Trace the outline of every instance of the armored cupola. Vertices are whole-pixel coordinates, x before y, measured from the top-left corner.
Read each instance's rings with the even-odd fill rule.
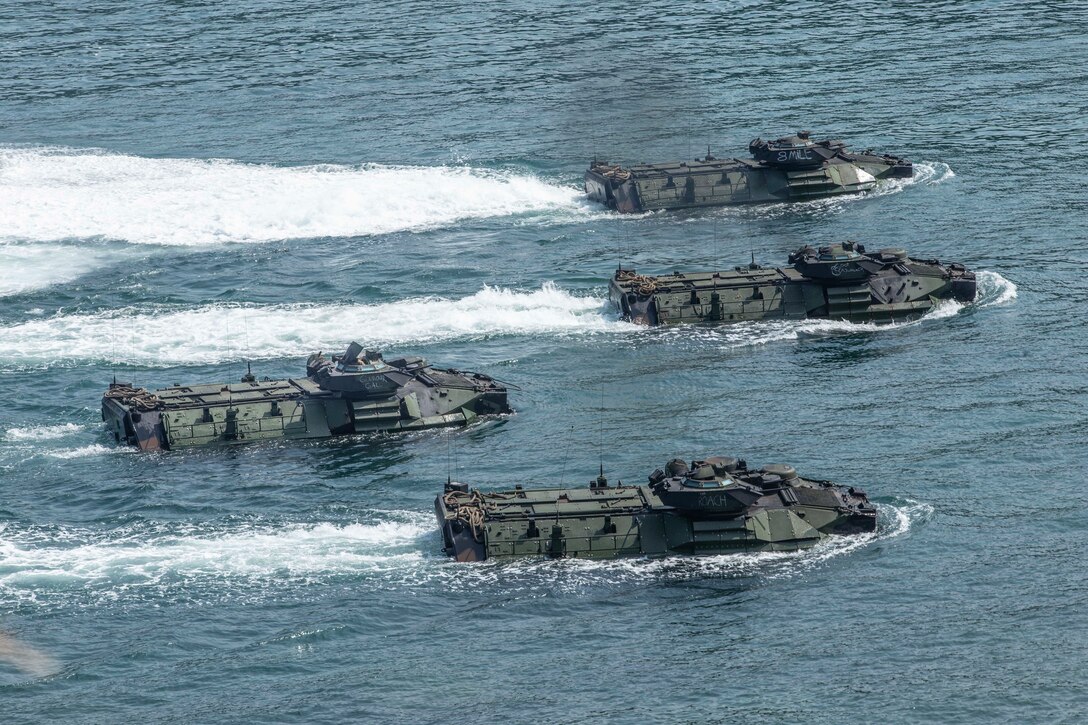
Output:
[[[384,363],[380,352],[369,350],[365,350],[356,342],[352,342],[343,355],[336,357],[336,368],[339,372],[352,373],[373,372],[389,366]]]
[[[745,467],[745,463],[742,459],[731,457],[717,456],[705,459],[704,463],[713,466],[718,475],[733,473]]]
[[[878,251],[876,256],[880,261],[891,264],[905,262],[908,260],[908,254],[903,248],[885,248]]]
[[[721,478],[715,469],[714,466],[704,461],[705,462],[694,462],[692,468],[687,477],[692,486],[703,487],[704,483],[709,487],[719,485]]]
[[[792,466],[787,464],[768,464],[760,469],[761,473],[770,476],[774,476],[783,481],[790,481],[796,479],[798,476],[796,469]]]
[[[677,477],[686,475],[686,474],[689,469],[686,463],[683,459],[676,458],[667,463],[665,469],[669,476]]]

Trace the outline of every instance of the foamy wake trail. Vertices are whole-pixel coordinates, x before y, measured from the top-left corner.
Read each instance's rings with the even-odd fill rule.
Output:
[[[96,443],[73,448],[61,449],[45,449],[44,454],[50,457],[65,460],[84,458],[106,455],[130,454],[138,452],[136,448],[123,448],[115,446],[107,446]]]
[[[23,442],[28,441],[33,442],[58,439],[71,436],[84,430],[85,426],[72,423],[66,423],[57,425],[45,425],[9,428],[0,436],[0,440],[8,442]]]
[[[549,283],[530,293],[490,287],[461,299],[422,298],[372,305],[320,305],[302,304],[259,306],[208,305],[192,309],[122,310],[84,315],[61,315],[0,328],[0,362],[33,363],[81,360],[104,360],[153,366],[214,363],[245,357],[254,359],[305,356],[317,350],[338,351],[354,338],[361,343],[392,347],[404,344],[501,335],[557,335],[593,333],[634,327],[618,321],[603,298],[574,296]]]
[[[112,257],[103,251],[58,244],[22,244],[0,243],[0,298],[73,281],[107,263]],[[5,228],[10,217],[0,217],[0,237],[6,234]],[[3,191],[0,191],[0,210],[5,206]]]
[[[72,423],[50,425],[40,425],[10,428],[0,434],[0,459],[10,460],[40,456],[56,459],[67,460],[135,453],[138,449],[107,446],[87,440],[98,436],[91,436],[88,432],[88,426]]]
[[[200,245],[227,242],[257,242],[295,238],[362,236],[441,227],[461,220],[556,210],[568,212],[586,209],[579,189],[553,184],[528,174],[463,167],[416,167],[369,164],[281,167],[224,160],[156,159],[90,150],[54,148],[0,148],[0,239],[43,241],[95,237],[161,245]]]
[[[56,244],[42,245],[28,245],[0,244],[0,297],[15,295],[42,287],[69,282],[98,267],[100,263],[95,251]],[[4,206],[3,197],[0,192],[0,207]],[[10,214],[4,221],[5,226],[11,218]]]
[[[50,591],[88,587],[101,590],[169,584],[212,577],[220,579],[297,579],[301,577],[323,577],[379,570],[420,559],[419,538],[433,529],[433,517],[415,513],[393,512],[395,520],[342,524],[327,523],[272,525],[244,524],[232,530],[212,523],[186,526],[148,523],[109,531],[65,528],[60,529],[0,527],[0,601],[50,595]]]

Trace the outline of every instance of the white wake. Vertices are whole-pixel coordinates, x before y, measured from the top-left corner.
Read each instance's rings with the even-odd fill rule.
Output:
[[[589,212],[580,189],[553,183],[525,173],[456,166],[415,167],[372,164],[287,167],[214,159],[149,158],[86,149],[0,147],[0,240],[39,241],[98,238],[145,244],[184,246],[306,238],[364,236],[435,228],[465,220],[546,211]]]
[[[0,361],[24,364],[91,361],[106,361],[156,366],[215,363],[245,358],[262,359],[305,356],[318,350],[338,351],[354,338],[361,343],[392,348],[403,344],[506,335],[565,335],[637,329],[618,320],[604,298],[574,295],[547,283],[537,290],[526,292],[490,287],[458,300],[430,297],[375,304],[206,305],[194,308],[124,309],[91,314],[61,315],[0,327]]]
[[[217,524],[135,524],[125,528],[105,530],[0,525],[0,601],[47,594],[51,590],[87,587],[125,588],[151,586],[189,579],[220,578],[264,579],[278,577],[330,576],[392,566],[400,559],[415,560],[421,556],[415,542],[433,527],[433,517],[404,511],[393,520],[367,523],[327,523],[271,525],[243,524],[229,529]]]

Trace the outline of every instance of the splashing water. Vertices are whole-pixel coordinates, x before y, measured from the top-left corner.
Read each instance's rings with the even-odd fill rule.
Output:
[[[45,425],[9,428],[0,438],[0,440],[10,442],[32,442],[64,438],[85,430],[84,426],[72,423],[65,423],[57,425]]]

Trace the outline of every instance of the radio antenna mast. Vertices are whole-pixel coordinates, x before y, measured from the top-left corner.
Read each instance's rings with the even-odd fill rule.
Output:
[[[603,435],[605,403],[605,385],[602,380],[601,389],[601,404],[599,420],[599,442],[598,449],[600,469],[600,475],[603,476]]]
[[[567,464],[569,457],[570,445],[574,430],[573,424],[568,431],[567,444],[563,450],[568,454],[563,457],[563,465],[561,469],[560,486],[562,487],[565,483],[565,477]]]

